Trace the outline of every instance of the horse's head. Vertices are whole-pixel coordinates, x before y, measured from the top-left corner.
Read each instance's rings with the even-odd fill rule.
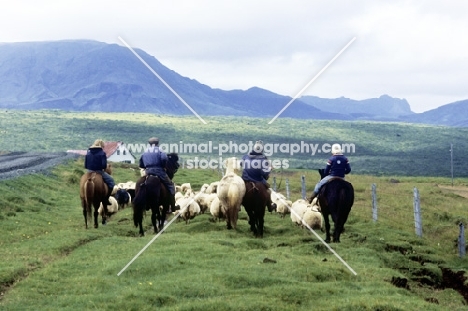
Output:
[[[241,173],[241,161],[239,160],[235,157],[231,157],[224,160],[224,163],[223,163],[226,169],[226,174],[231,173],[235,173],[233,174],[240,175]]]
[[[167,155],[168,159],[167,163],[166,164],[166,171],[168,175],[168,177],[172,180],[180,165],[178,162],[179,158],[177,153],[171,153]]]

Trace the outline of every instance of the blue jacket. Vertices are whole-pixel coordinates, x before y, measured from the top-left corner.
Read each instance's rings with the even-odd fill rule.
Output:
[[[242,161],[242,169],[243,167],[242,175],[242,179],[247,181],[260,182],[265,182],[268,180],[271,169],[270,164],[266,156],[260,153],[252,152],[248,154],[243,156]]]
[[[351,172],[351,168],[348,159],[343,155],[332,155],[334,156],[330,157],[327,163],[325,170],[325,176],[330,175],[344,178],[346,173],[347,174]]]
[[[146,169],[146,174],[153,174],[158,175],[165,169],[167,161],[167,155],[165,152],[161,151],[159,147],[155,146],[150,146],[152,147],[147,148],[145,152],[142,155],[139,162],[139,167]]]
[[[105,153],[102,148],[94,147],[93,148],[89,148],[85,157],[85,161],[84,165],[86,169],[93,171],[101,171],[107,168],[107,157]]]

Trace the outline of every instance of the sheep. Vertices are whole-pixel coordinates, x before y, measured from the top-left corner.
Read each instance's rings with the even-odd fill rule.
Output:
[[[284,219],[285,215],[290,213],[290,209],[292,205],[292,201],[286,199],[286,197],[282,194],[271,190],[271,201],[276,204],[276,212]]]
[[[319,205],[317,205],[317,198],[314,198],[314,201],[310,204],[308,204],[306,211],[303,216],[303,221],[312,229],[322,229],[323,227],[323,219]],[[303,224],[302,223],[303,227],[307,227]]]
[[[119,208],[117,200],[112,196],[109,197],[109,203],[110,201],[111,205],[107,205],[107,216],[110,216],[116,213],[118,213],[117,212]],[[103,211],[103,206],[101,202],[99,209],[98,210],[99,215],[103,216],[102,215]]]
[[[219,185],[219,181],[215,181],[217,182],[212,182],[207,188],[205,192],[206,193],[210,194],[212,193],[216,193],[218,185]]]
[[[177,200],[175,205],[177,210],[174,213],[174,215],[180,214],[180,217],[185,220],[186,224],[188,224],[190,219],[192,219],[199,214],[200,214],[200,207],[196,201],[191,197],[183,197],[178,200]]]
[[[208,210],[209,209],[212,202],[217,195],[216,193],[207,194],[205,193],[200,193],[196,196],[196,200],[200,207],[202,215],[206,210]]]
[[[221,209],[221,204],[219,199],[216,195],[210,205],[210,212],[213,217],[213,220],[216,221],[216,220],[218,221],[222,219],[225,219],[225,217]]]
[[[236,229],[239,210],[246,190],[245,183],[239,175],[240,171],[240,163],[234,156],[225,160],[226,173],[222,179],[221,179],[217,188],[217,195],[221,203],[222,208],[226,217],[227,229]]]
[[[125,189],[130,195],[131,199],[134,199],[135,195],[135,189],[136,183],[133,181],[128,181],[125,183],[118,183],[117,186],[120,189]]]
[[[181,198],[184,197],[184,193],[183,195],[182,192],[178,191],[176,192],[174,198],[175,196],[175,201],[176,201]]]
[[[131,204],[131,196],[127,190],[125,189],[118,189],[114,196],[118,203],[118,208],[119,210],[123,209],[129,205]]]
[[[307,209],[308,203],[306,200],[300,199],[294,202],[291,206],[291,215],[290,215],[292,222],[299,226],[300,225],[302,224],[302,218]]]
[[[192,189],[190,183],[184,183],[179,187],[181,187],[181,191],[182,193],[186,193],[187,191]]]

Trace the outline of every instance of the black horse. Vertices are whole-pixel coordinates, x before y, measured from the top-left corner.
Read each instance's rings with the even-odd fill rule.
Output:
[[[169,210],[170,202],[170,195],[169,191],[161,182],[157,176],[149,175],[143,177],[142,177],[136,182],[135,191],[135,197],[132,202],[133,208],[133,218],[135,227],[139,227],[139,232],[140,236],[144,236],[144,232],[142,223],[145,211],[151,210],[152,214],[151,219],[155,234],[163,229],[166,219],[166,215]],[[177,153],[168,154],[168,160],[166,166],[166,172],[171,180],[179,168],[178,157]]]
[[[324,217],[326,233],[326,237],[325,241],[329,243],[331,238],[330,233],[330,229],[329,214],[334,222],[333,240],[332,241],[337,243],[340,242],[340,236],[344,229],[344,225],[346,222],[354,202],[354,189],[352,184],[340,178],[332,178],[324,185],[321,188],[318,195],[318,199],[323,217]],[[323,169],[318,169],[321,178],[325,177]]]
[[[264,222],[265,208],[267,204],[269,194],[266,186],[261,182],[257,182],[245,181],[246,191],[242,201],[242,205],[243,205],[248,215],[249,219],[250,229],[256,237],[263,238],[264,228]]]

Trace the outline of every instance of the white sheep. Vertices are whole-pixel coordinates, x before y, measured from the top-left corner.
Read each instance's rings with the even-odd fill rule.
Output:
[[[291,215],[290,215],[292,222],[296,224],[297,225],[302,225],[302,220],[303,216],[307,209],[308,202],[306,200],[300,199],[294,202],[291,207]]]
[[[209,209],[212,202],[215,197],[217,197],[217,194],[212,194],[200,193],[195,196],[196,198],[196,200],[200,207],[202,215],[206,210],[208,210]]]
[[[240,162],[237,158],[233,157],[225,160],[226,173],[219,183],[217,190],[217,195],[221,203],[222,209],[225,215],[228,229],[235,229],[237,225],[238,215],[242,201],[246,191],[245,184],[241,177],[238,175],[241,169]]]
[[[315,230],[316,229],[322,229],[323,225],[323,219],[319,205],[317,205],[317,201],[315,197],[311,204],[308,204],[306,211],[303,216],[303,219],[306,224],[311,228]],[[307,227],[303,224],[302,223],[303,227]]]
[[[178,208],[174,213],[174,215],[180,214],[179,218],[180,217],[185,220],[186,224],[188,224],[191,219],[200,214],[200,207],[196,201],[191,197],[183,197],[176,201],[176,208]]]
[[[210,193],[215,193],[217,192],[217,188],[219,184],[219,181],[215,181],[217,182],[212,182],[207,188],[205,192],[205,193],[212,194]]]
[[[186,193],[188,190],[192,190],[191,185],[190,183],[184,183],[179,187],[181,187],[181,191],[182,193]]]
[[[112,196],[109,197],[109,203],[110,201],[111,205],[107,205],[107,215],[110,216],[118,212],[118,203],[116,199]],[[99,209],[98,210],[99,215],[103,216],[102,215],[103,211],[103,206],[101,202]]]
[[[176,192],[174,198],[175,196],[175,201],[176,201],[181,198],[185,196],[184,195],[182,192],[178,191]]]
[[[213,217],[213,220],[218,221],[222,219],[225,219],[225,217],[221,209],[221,204],[219,199],[216,195],[210,205],[210,212]]]
[[[290,209],[292,206],[292,202],[291,200],[287,200],[285,196],[282,194],[274,191],[270,189],[271,191],[271,201],[276,204],[276,212],[284,219],[285,215],[290,213]]]

